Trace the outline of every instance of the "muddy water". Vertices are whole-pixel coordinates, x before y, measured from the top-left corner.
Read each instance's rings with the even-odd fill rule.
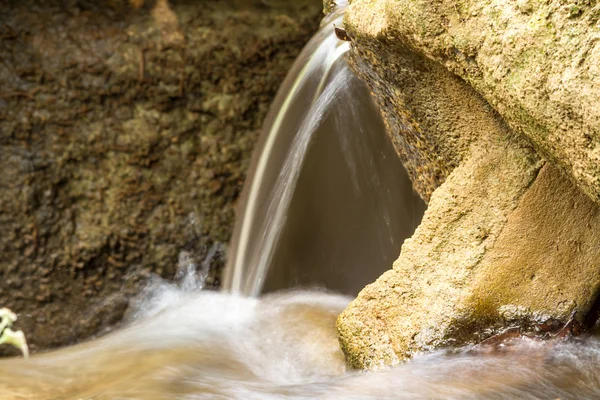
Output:
[[[470,348],[419,356],[410,362],[387,371],[375,373],[348,371],[338,345],[334,327],[336,317],[349,301],[347,297],[315,291],[299,291],[274,294],[258,299],[213,292],[196,292],[190,284],[183,289],[164,282],[154,286],[141,301],[130,325],[120,331],[95,341],[54,352],[35,356],[27,360],[13,359],[0,361],[0,391],[2,399],[68,400],[161,399],[372,399],[600,399],[600,337],[590,336],[551,344],[522,340],[513,342],[493,351]]]

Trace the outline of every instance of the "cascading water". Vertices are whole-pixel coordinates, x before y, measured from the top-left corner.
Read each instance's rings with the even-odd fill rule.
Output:
[[[322,286],[348,294],[354,294],[390,267],[405,239],[411,235],[422,216],[424,204],[413,192],[410,181],[392,147],[379,112],[368,91],[348,67],[346,58],[350,43],[338,40],[334,32],[334,25],[341,26],[346,2],[338,2],[338,8],[325,18],[319,31],[307,45],[293,66],[272,106],[263,128],[263,132],[238,213],[224,284],[225,289],[249,295],[295,286]]]
[[[256,297],[201,291],[206,264],[196,267],[184,253],[180,260],[181,285],[155,280],[132,307],[129,321],[117,332],[80,345],[23,359],[0,359],[0,400],[73,400],[320,399],[600,399],[600,340],[593,334],[569,341],[541,342],[517,339],[494,349],[471,347],[418,356],[409,362],[384,372],[372,373],[348,371],[335,334],[335,320],[351,298],[321,291],[289,291]],[[238,230],[228,282],[230,290],[252,294],[296,283],[307,285],[321,282],[333,288],[342,281],[340,290],[355,291],[343,277],[366,284],[364,270],[372,268],[360,254],[362,237],[369,256],[383,264],[399,250],[399,239],[409,234],[419,216],[420,207],[402,181],[404,175],[385,175],[394,167],[391,146],[375,133],[383,132],[367,91],[361,86],[344,64],[345,44],[338,45],[330,25],[341,14],[337,14],[330,17],[295,66],[281,92],[262,139],[263,154],[255,161],[255,171],[246,195],[246,206]],[[332,231],[359,249],[355,250],[332,240]],[[400,199],[404,202],[401,210],[390,206]],[[340,191],[347,197],[347,201],[331,193]],[[346,231],[361,231],[365,236],[356,236]],[[395,188],[385,187],[398,178]],[[318,275],[332,265],[329,274]],[[294,268],[294,257],[302,260]]]

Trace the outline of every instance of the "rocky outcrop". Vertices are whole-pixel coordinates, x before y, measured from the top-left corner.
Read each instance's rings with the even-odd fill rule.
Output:
[[[599,111],[600,87],[598,42],[600,6],[590,3],[537,2],[353,0],[346,14],[346,29],[353,42],[353,65],[369,84],[380,106],[396,148],[414,182],[414,187],[430,205],[415,235],[405,242],[393,268],[363,290],[338,320],[339,341],[353,367],[376,369],[402,361],[416,353],[450,345],[478,342],[512,324],[526,326],[551,319],[565,322],[574,311],[581,321],[593,308],[600,291],[599,257],[600,215]]]
[[[584,317],[590,311],[600,287],[598,235],[600,231],[600,212],[596,204],[580,191],[556,168],[547,163],[538,173],[539,163],[526,151],[500,146],[478,151],[454,171],[433,195],[423,221],[412,238],[406,241],[393,269],[365,288],[338,319],[338,330],[343,349],[354,367],[376,369],[404,360],[416,353],[444,346],[478,342],[511,325],[528,325],[553,320],[566,321],[573,311]]]
[[[465,82],[438,64],[407,48],[394,47],[390,48],[376,41],[370,41],[368,46],[355,45],[352,55],[353,66],[370,85],[376,96],[393,143],[412,180],[414,189],[427,202],[432,193],[460,163],[474,141],[488,132],[505,130],[504,123],[490,106]]]
[[[384,91],[403,91],[404,76],[420,77],[419,73],[442,67],[468,83],[496,110],[515,131],[529,138],[543,155],[564,169],[577,185],[595,201],[600,203],[600,108],[596,107],[600,100],[600,5],[587,1],[566,2],[561,0],[542,2],[523,0],[502,2],[467,0],[455,1],[353,0],[346,15],[346,27],[362,60],[368,63],[372,73],[372,85],[384,108],[389,108],[383,100],[391,98]],[[401,71],[405,63],[397,61],[407,56],[422,60],[421,64],[407,67],[414,72]],[[415,122],[426,130],[430,122],[415,109]],[[414,106],[407,100],[408,114]],[[409,146],[399,151],[407,154]],[[430,114],[437,110],[430,106]],[[451,94],[438,86],[443,93]]]
[[[140,9],[120,1],[41,2],[31,1],[12,2],[0,12],[0,256],[0,306],[7,306],[20,315],[15,328],[24,330],[33,351],[76,342],[107,330],[122,318],[131,297],[144,287],[151,273],[173,280],[181,251],[189,253],[198,266],[216,243],[226,244],[232,230],[235,205],[255,141],[271,101],[295,57],[317,27],[321,17],[319,0],[291,2],[275,0],[199,2],[133,1]],[[209,285],[218,286],[218,274],[211,275]]]

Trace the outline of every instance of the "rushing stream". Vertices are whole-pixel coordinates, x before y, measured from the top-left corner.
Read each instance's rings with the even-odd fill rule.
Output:
[[[213,292],[199,292],[189,281],[180,287],[163,282],[153,285],[142,300],[132,323],[114,334],[80,345],[23,360],[13,359],[0,361],[0,391],[2,399],[70,400],[267,399],[593,399],[600,398],[600,339],[588,337],[553,344],[522,340],[495,350],[470,348],[418,356],[412,361],[387,371],[374,373],[347,371],[335,334],[335,319],[349,301],[347,297],[315,291],[295,291],[252,298]]]
[[[133,305],[123,329],[84,344],[23,359],[0,360],[0,399],[70,400],[181,399],[453,399],[600,399],[600,339],[591,334],[567,341],[541,342],[521,338],[494,348],[471,347],[421,355],[388,371],[369,373],[348,370],[336,337],[335,320],[357,291],[391,265],[403,240],[411,234],[422,215],[424,206],[415,195],[384,131],[383,123],[369,94],[344,61],[349,47],[334,36],[333,23],[341,24],[341,8],[325,19],[321,29],[303,51],[286,80],[269,115],[245,192],[227,267],[226,292],[201,291],[206,265],[196,269],[182,257],[183,280],[177,284],[155,280]],[[314,289],[280,290],[296,286],[330,288],[345,295]]]

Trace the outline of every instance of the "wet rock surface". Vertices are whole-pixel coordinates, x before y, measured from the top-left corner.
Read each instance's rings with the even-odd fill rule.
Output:
[[[320,1],[224,1],[139,3],[139,9],[120,1],[11,2],[0,13],[0,110],[0,304],[18,313],[17,327],[25,332],[33,351],[73,343],[109,329],[122,318],[130,300],[153,274],[170,279],[174,278],[180,252],[186,251],[198,265],[212,262],[214,268],[207,285],[218,285],[219,267],[232,226],[235,202],[240,192],[251,153],[269,104],[296,55],[317,27],[321,16]]]
[[[422,222],[413,236],[404,243],[401,254],[391,270],[383,274],[375,283],[368,285],[341,315],[337,325],[341,343],[351,365],[357,368],[379,369],[402,362],[417,353],[444,347],[477,343],[510,327],[531,327],[551,321],[569,321],[574,314],[581,323],[593,312],[600,283],[597,264],[600,251],[596,245],[600,230],[600,209],[557,168],[539,160],[532,149],[516,138],[477,143],[466,159],[433,194]]]
[[[425,351],[449,344],[464,344],[475,338],[471,323],[480,322],[478,318],[470,319],[467,314],[473,310],[465,306],[473,291],[473,281],[487,270],[481,267],[482,260],[494,245],[497,237],[504,228],[508,217],[517,206],[521,197],[535,179],[541,164],[533,151],[505,132],[494,132],[505,139],[485,141],[477,144],[468,159],[451,173],[448,178],[433,194],[421,223],[411,238],[404,242],[401,253],[392,270],[385,273],[374,283],[367,286],[340,316],[337,325],[341,343],[351,365],[358,368],[379,369],[405,360],[420,351]]]

